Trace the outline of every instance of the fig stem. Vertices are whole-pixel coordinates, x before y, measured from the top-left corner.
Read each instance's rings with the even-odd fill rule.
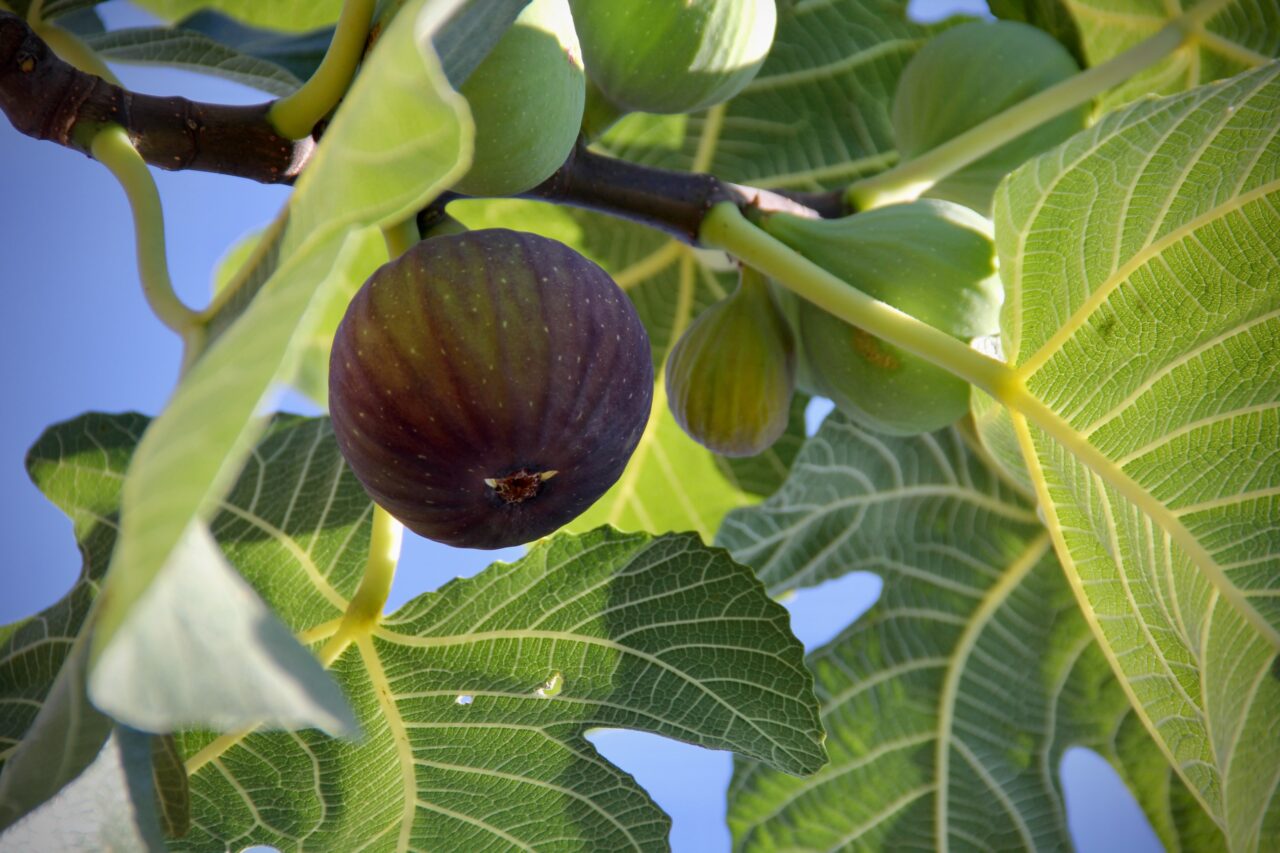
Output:
[[[733,203],[721,203],[709,211],[699,235],[703,244],[724,250],[830,314],[917,355],[982,389],[1005,404],[1014,396],[1019,385],[1016,373],[1005,363],[980,353],[958,339],[864,293],[801,255],[748,220]]]
[[[367,633],[380,619],[392,585],[400,553],[403,536],[403,525],[379,505],[374,504],[371,534],[367,560],[363,576],[355,594],[348,604],[342,623],[335,638],[342,637],[349,638]]]
[[[422,239],[418,226],[416,214],[400,222],[383,227],[382,232],[388,251],[389,257],[393,259],[398,257]]]
[[[375,0],[345,0],[330,44],[319,66],[310,78],[293,93],[274,102],[268,112],[268,119],[277,132],[283,137],[296,140],[309,136],[316,124],[334,108],[349,86],[362,55],[373,17]]]
[[[1045,89],[919,156],[878,174],[852,183],[846,190],[846,202],[856,210],[864,210],[914,200],[945,178],[1034,128],[1124,82],[1194,40],[1197,25],[1203,14],[1191,18],[1184,14],[1141,43],[1107,61]]]
[[[144,295],[152,311],[162,323],[180,335],[188,345],[199,328],[199,316],[182,302],[174,291],[168,268],[162,206],[154,180],[145,162],[121,126],[113,124],[104,127],[94,136],[90,145],[91,155],[112,172],[126,193],[134,221],[137,262]]]

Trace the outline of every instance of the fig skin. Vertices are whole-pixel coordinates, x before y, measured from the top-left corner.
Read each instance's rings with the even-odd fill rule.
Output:
[[[925,44],[908,63],[899,79],[891,114],[895,140],[903,162],[909,161],[1023,100],[1079,72],[1078,64],[1064,46],[1049,34],[1031,25],[1010,21],[976,21],[948,29]],[[1085,128],[1091,108],[1086,104],[1067,111],[1015,139],[933,186],[927,196],[949,200],[989,215],[996,186],[1006,173]]]
[[[997,334],[1003,293],[988,221],[969,209],[946,201],[926,199],[877,209],[836,220],[812,220],[777,214],[764,221],[765,230],[852,286],[961,340]],[[799,337],[808,373],[818,392],[832,399],[841,410],[868,428],[892,435],[914,435],[946,427],[969,411],[970,388],[966,382],[934,364],[851,325],[801,299],[797,307]]]
[[[650,413],[654,379],[649,339],[632,304],[605,271],[563,244],[535,235],[500,228],[424,240],[374,273],[353,299],[335,337],[330,364],[330,407],[338,448],[373,499],[417,534],[454,546],[491,549],[524,543],[553,532],[588,508],[617,480],[640,439]]]
[[[479,196],[515,196],[541,183],[565,162],[576,142],[583,117],[586,94],[586,81],[579,45],[567,0],[532,0],[458,91],[468,99],[476,129],[472,167],[454,188],[461,193]]]
[[[751,456],[765,451],[787,430],[795,375],[795,346],[789,326],[772,299],[766,279],[756,271],[744,267],[738,286],[732,294],[703,311],[679,339],[667,360],[665,376],[669,407],[677,423],[696,441],[721,455],[733,457]]]
[[[671,114],[697,111],[727,100],[742,90],[756,75],[770,50],[776,25],[776,0],[569,0],[581,43],[588,76],[608,100],[624,110]]]

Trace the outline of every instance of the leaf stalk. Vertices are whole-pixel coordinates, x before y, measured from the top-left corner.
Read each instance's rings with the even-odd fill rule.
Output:
[[[199,316],[179,299],[174,290],[168,268],[163,213],[157,188],[146,164],[121,126],[112,124],[105,127],[94,136],[90,145],[92,156],[107,167],[117,179],[126,193],[134,220],[137,262],[144,295],[152,311],[162,323],[188,341],[199,324]]]
[[[942,180],[1040,125],[1122,83],[1169,55],[1194,38],[1193,19],[1183,16],[1171,22],[1145,41],[1107,61],[1047,88],[911,160],[905,161],[886,171],[855,182],[846,189],[846,202],[856,210],[865,210],[914,200]]]
[[[335,107],[348,88],[363,54],[373,16],[375,4],[374,0],[345,0],[332,40],[319,66],[311,77],[295,92],[274,102],[268,113],[268,118],[275,130],[283,137],[296,140],[310,135],[318,122]]]

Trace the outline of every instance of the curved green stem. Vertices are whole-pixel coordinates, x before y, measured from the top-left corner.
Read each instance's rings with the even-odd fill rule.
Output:
[[[1017,375],[1005,363],[981,354],[961,341],[860,291],[809,260],[747,220],[733,203],[721,203],[713,208],[705,218],[699,237],[705,245],[720,248],[774,279],[780,284],[837,317],[931,362],[977,386],[1003,403],[1018,384]]]
[[[81,71],[97,76],[114,85],[120,85],[120,81],[96,52],[75,35],[66,30],[51,23],[43,22],[32,25],[33,31],[43,39],[54,51],[57,56]]]
[[[133,145],[124,129],[118,125],[107,125],[94,136],[90,146],[91,155],[108,168],[120,183],[128,198],[134,221],[137,260],[142,287],[149,306],[162,323],[189,341],[199,322],[198,315],[183,303],[174,291],[168,270],[162,207],[154,180],[146,164]]]
[[[1164,58],[1194,37],[1194,29],[1201,15],[1194,18],[1185,16],[1174,21],[1135,47],[1105,62],[1041,91],[912,160],[906,161],[884,172],[853,183],[846,189],[846,200],[854,209],[861,210],[914,200],[938,182],[1038,126],[1112,88]]]
[[[355,594],[349,603],[341,626],[335,639],[366,633],[380,618],[392,585],[400,553],[403,531],[402,524],[380,506],[375,504],[367,562],[361,582]]]
[[[290,139],[299,139],[310,134],[317,123],[333,109],[347,89],[363,53],[375,6],[374,0],[345,0],[333,38],[320,65],[310,79],[293,93],[276,101],[271,107],[268,117],[279,134]]]

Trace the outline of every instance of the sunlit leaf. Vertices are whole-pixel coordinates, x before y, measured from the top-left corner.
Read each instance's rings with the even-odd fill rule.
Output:
[[[1014,173],[997,196],[996,233],[1007,297],[1003,323],[1003,350],[1020,380],[1008,399],[1028,467],[1069,578],[1104,649],[1154,738],[1227,834],[1233,850],[1270,849],[1280,842],[1280,730],[1274,725],[1280,694],[1274,666],[1280,641],[1280,133],[1280,63],[1172,98],[1139,102]]]
[[[955,430],[906,439],[876,436],[835,413],[805,446],[781,492],[759,507],[736,511],[724,524],[719,542],[757,569],[775,594],[856,571],[872,571],[884,579],[880,600],[834,641],[810,654],[833,763],[811,778],[793,779],[746,760],[739,760],[730,792],[729,820],[738,850],[850,849],[872,850],[933,849],[1034,850],[1071,847],[1057,766],[1069,745],[1086,745],[1106,755],[1134,788],[1166,845],[1212,849],[1222,838],[1191,799],[1132,715],[1128,702],[1101,655],[1053,556],[1050,540],[1027,500],[990,472]]]
[[[270,395],[273,382],[288,376],[295,364],[293,357],[323,316],[333,290],[354,277],[347,268],[358,256],[352,235],[362,227],[400,221],[424,204],[467,167],[471,130],[464,102],[447,87],[433,53],[418,42],[432,32],[436,17],[418,27],[415,14],[402,14],[382,39],[339,110],[297,186],[280,246],[282,262],[244,313],[190,369],[164,413],[151,425],[135,456],[124,489],[122,527],[95,639],[99,652],[127,622],[127,614],[165,564],[192,523],[212,511],[248,455],[260,426],[253,414]],[[446,15],[451,4],[430,4],[434,15]]]
[[[1196,28],[1194,36],[1168,58],[1138,74],[1100,99],[1103,110],[1151,93],[1171,94],[1243,72],[1280,56],[1280,6],[1272,0],[1190,0],[1186,2],[1165,3],[1148,0],[1066,0],[1062,4],[1074,22],[1086,64],[1096,66],[1151,37],[1184,11],[1199,8],[1214,9],[1213,14]]]
[[[810,678],[783,609],[769,598],[751,572],[688,534],[658,538],[603,530],[545,541],[516,565],[496,564],[479,576],[418,597],[378,623],[349,632],[332,646],[365,564],[373,505],[338,453],[327,420],[277,416],[210,525],[222,553],[302,639],[326,655],[367,736],[359,743],[331,738],[321,732],[187,733],[179,739],[191,776],[192,825],[181,849],[218,849],[255,842],[349,849],[370,838],[407,839],[430,849],[464,837],[470,850],[518,837],[530,844],[563,835],[590,849],[660,848],[669,822],[629,776],[602,760],[582,735],[589,727],[636,727],[714,748],[739,750],[789,772],[812,772],[825,761]],[[33,468],[40,482],[86,525],[117,514],[120,472],[144,419],[94,415],[54,429]],[[57,671],[47,667],[26,694],[37,708]],[[166,679],[177,692],[203,675]],[[532,803],[541,817],[533,823],[523,816]],[[42,647],[34,636],[27,641],[33,658]],[[5,730],[12,743],[24,732]]]

